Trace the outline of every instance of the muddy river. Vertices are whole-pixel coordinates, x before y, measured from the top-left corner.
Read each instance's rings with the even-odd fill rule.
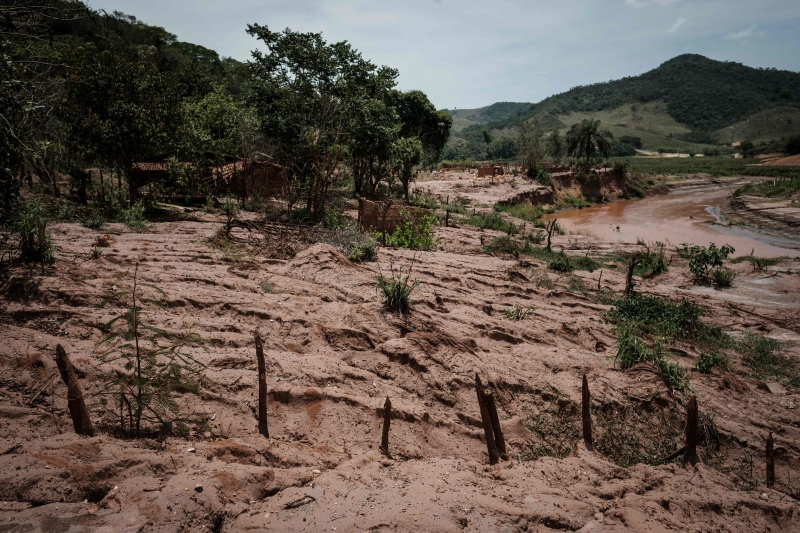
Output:
[[[712,242],[718,245],[729,244],[736,249],[735,255],[747,255],[753,250],[755,255],[765,257],[785,256],[800,257],[800,239],[792,239],[761,233],[753,229],[739,226],[724,226],[719,207],[732,193],[734,189],[727,187],[702,190],[678,190],[666,195],[596,205],[588,208],[560,212],[544,218],[556,218],[569,231],[594,236],[610,242],[636,243],[639,238],[648,242],[667,241],[673,245],[685,243],[707,246]]]

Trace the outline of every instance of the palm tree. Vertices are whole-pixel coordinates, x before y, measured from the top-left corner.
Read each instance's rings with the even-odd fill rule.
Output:
[[[581,123],[573,125],[566,135],[567,152],[579,159],[584,157],[587,168],[596,151],[599,151],[604,157],[608,157],[611,147],[611,142],[613,135],[609,130],[600,130],[600,120],[590,119],[584,119]]]

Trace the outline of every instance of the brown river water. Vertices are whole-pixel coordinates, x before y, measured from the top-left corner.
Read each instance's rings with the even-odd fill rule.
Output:
[[[757,256],[766,257],[787,256],[800,257],[800,239],[790,239],[759,232],[751,228],[723,225],[719,207],[734,191],[729,187],[718,187],[713,189],[676,191],[666,195],[594,205],[588,208],[565,211],[546,216],[545,219],[557,218],[564,228],[575,233],[592,235],[604,241],[635,244],[639,238],[647,242],[666,241],[673,245],[685,243],[706,246],[713,242],[718,246],[730,243],[736,250],[734,256],[751,254],[751,249]]]

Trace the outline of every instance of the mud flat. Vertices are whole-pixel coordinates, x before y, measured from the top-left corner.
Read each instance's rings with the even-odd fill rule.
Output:
[[[613,269],[559,276],[534,258],[494,257],[481,252],[481,239],[496,234],[467,227],[436,229],[440,248],[433,252],[381,249],[378,263],[353,264],[328,245],[316,244],[288,260],[220,250],[208,244],[223,220],[201,213],[193,219],[153,224],[142,234],[112,224],[100,233],[71,223],[53,226],[58,262],[44,270],[14,269],[3,279],[0,307],[0,530],[97,532],[246,531],[704,531],[791,531],[800,523],[797,481],[800,477],[800,397],[796,389],[758,381],[735,359],[729,371],[700,374],[690,369],[700,354],[690,348],[669,355],[688,372],[702,413],[714,415],[721,449],[708,451],[697,466],[632,462],[585,448],[570,428],[580,424],[581,378],[588,375],[599,441],[618,451],[659,428],[647,421],[673,420],[678,435],[688,396],[670,391],[657,373],[645,365],[622,373],[614,364],[616,335],[595,287],[618,294],[624,289],[624,273]],[[186,439],[120,439],[113,436],[114,420],[97,419],[95,437],[76,437],[69,421],[65,388],[55,376],[54,349],[60,342],[71,356],[90,408],[111,368],[100,364],[102,325],[125,308],[123,302],[101,306],[111,295],[130,290],[137,262],[145,300],[143,320],[178,335],[190,328],[206,341],[189,352],[207,367],[198,394],[185,393],[180,400],[207,421]],[[690,283],[686,262],[676,257],[666,275],[638,281],[641,292],[686,298],[701,305],[714,325],[789,341],[800,340],[800,265],[791,259],[757,273],[747,263],[732,265],[738,274],[733,288],[723,292]],[[633,218],[640,201],[622,209],[623,223],[613,223],[618,203],[594,208],[606,221],[590,226],[606,232],[596,237],[556,236],[556,250],[592,242],[614,251],[637,237],[681,241],[680,231],[715,231],[686,216],[672,233],[638,234]],[[420,285],[412,296],[413,312],[405,318],[383,312],[375,291],[375,277],[391,263],[411,265]],[[500,422],[508,447],[508,460],[489,466],[474,383],[476,372],[496,396]],[[260,330],[267,362],[270,440],[258,434],[258,376],[252,335]],[[764,485],[764,443],[770,430],[775,436],[776,486]],[[388,395],[394,407],[388,459],[380,453],[383,402]],[[97,260],[88,254],[102,232],[115,237]],[[513,306],[534,309],[528,320],[510,321],[503,311]],[[542,430],[564,449],[540,457]],[[691,209],[699,219],[722,193],[715,191]],[[687,202],[678,194],[659,198],[667,211]],[[585,210],[558,216],[568,224],[579,221]]]

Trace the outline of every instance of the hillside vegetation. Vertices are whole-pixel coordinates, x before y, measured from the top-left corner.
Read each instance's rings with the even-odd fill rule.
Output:
[[[475,109],[445,110],[453,117],[453,131],[459,131],[469,126],[491,122],[506,120],[529,108],[533,104],[529,103],[498,102],[491,105]]]
[[[451,145],[471,152],[470,157],[480,157],[484,129],[496,136],[505,136],[522,122],[535,120],[544,131],[561,130],[588,117],[598,118],[615,136],[634,135],[641,137],[646,149],[666,148],[703,151],[704,145],[749,140],[757,141],[782,138],[796,133],[800,127],[797,117],[800,113],[800,73],[748,67],[739,63],[715,61],[702,56],[686,54],[679,56],[644,74],[619,80],[578,87],[546,99],[504,119],[467,126],[453,133],[466,142],[459,142],[454,138]],[[540,117],[554,117],[565,126],[551,124],[553,120],[540,121]]]

